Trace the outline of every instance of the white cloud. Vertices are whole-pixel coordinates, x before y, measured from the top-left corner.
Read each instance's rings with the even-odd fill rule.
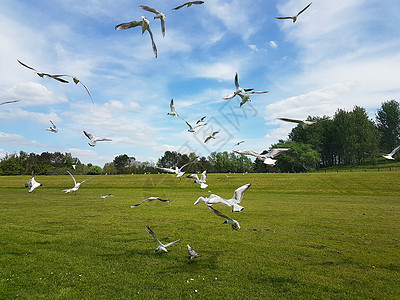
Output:
[[[80,162],[86,164],[91,163],[94,165],[98,165],[101,167],[103,167],[104,162],[109,162],[113,161],[114,157],[112,156],[108,156],[100,155],[96,152],[93,150],[85,150],[77,148],[69,148],[65,151],[68,153],[71,153],[72,156],[75,157],[79,158]]]
[[[15,147],[15,146],[20,147],[24,147],[41,148],[45,148],[45,145],[42,144],[34,140],[30,140],[20,135],[16,134],[11,134],[0,132],[0,144]]]
[[[268,42],[268,46],[275,49],[279,46],[278,45],[276,41],[272,41],[272,40]]]

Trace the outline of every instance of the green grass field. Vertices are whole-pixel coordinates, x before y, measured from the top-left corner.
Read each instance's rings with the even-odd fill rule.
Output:
[[[215,207],[238,221],[243,229],[232,232],[230,225],[222,224],[224,220],[210,212],[204,203],[192,206],[198,196],[209,195],[208,190],[202,190],[189,179],[180,180],[170,174],[150,175],[97,176],[83,184],[76,194],[65,194],[60,191],[73,186],[70,176],[38,176],[34,178],[44,184],[29,195],[24,185],[30,176],[0,177],[0,299],[121,299],[125,298],[154,299],[400,299],[400,172],[361,172],[290,174],[231,174],[229,178],[222,174],[209,174],[207,183],[212,192],[229,199],[237,187],[247,183],[252,183],[241,204],[246,208],[240,213],[232,213],[229,207],[219,205]],[[148,224],[162,242],[181,241],[169,248],[170,253],[155,253],[156,243],[144,229]],[[150,195],[170,199],[171,203],[147,202],[136,208],[129,208]],[[191,261],[187,258],[187,243],[204,256]],[[112,198],[101,199],[100,194],[115,194]],[[88,176],[76,176],[80,182]]]

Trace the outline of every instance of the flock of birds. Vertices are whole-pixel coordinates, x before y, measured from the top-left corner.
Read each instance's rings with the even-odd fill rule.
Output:
[[[216,210],[213,206],[218,204],[232,207],[232,212],[240,212],[245,208],[240,205],[245,192],[252,184],[248,183],[236,189],[232,198],[226,199],[211,193],[209,197],[199,197],[194,203],[194,205],[204,202],[211,212],[216,215],[225,219],[224,223],[231,225],[232,230],[239,230],[241,227],[238,221]],[[234,153],[253,156],[262,160],[268,166],[273,167],[277,161],[274,158],[280,154],[292,150],[289,148],[274,148],[266,153],[260,153],[250,150],[233,150]],[[222,98],[228,100],[232,99],[237,96],[241,97],[240,107],[250,100],[250,95],[268,93],[268,90],[256,91],[252,88],[242,88],[239,84],[238,73],[236,73],[234,79],[235,90],[230,94]],[[80,81],[77,77],[65,74],[52,74],[41,72],[17,59],[22,66],[34,72],[42,78],[47,77],[65,84],[70,83],[67,79],[71,78],[76,85],[79,83],[84,87],[94,105],[94,102],[87,86]],[[124,30],[136,27],[141,27],[143,35],[146,30],[150,37],[154,54],[157,59],[157,49],[150,26],[150,22],[144,15],[141,20],[136,20],[120,24],[114,27],[117,30]],[[167,115],[180,118],[185,122],[188,127],[188,132],[195,133],[198,128],[207,125],[206,116],[201,118],[193,125],[180,116],[176,111],[173,98],[170,102],[170,110]],[[154,20],[159,19],[161,24],[161,28],[162,36],[165,37],[165,14],[152,7],[146,6],[138,6],[143,10],[154,14]],[[179,240],[164,244],[159,240],[149,226],[145,226],[146,230],[158,244],[156,251],[168,252],[167,247],[176,244]],[[199,184],[201,189],[208,188],[206,171],[203,171],[200,177],[196,174],[191,174],[186,176],[187,178],[194,179],[194,183]],[[175,174],[177,178],[181,178],[186,172],[182,170],[191,162],[180,167],[170,168],[158,167],[162,171]],[[78,183],[71,172],[67,171],[72,178],[74,183],[73,187],[62,191],[66,193],[76,193],[82,184],[94,177],[90,177]],[[89,140],[88,144],[93,147],[100,141],[110,141],[112,139],[96,137],[87,131],[82,131]],[[305,129],[315,123],[314,121],[301,120],[286,118],[277,118],[285,122],[290,122],[299,124]],[[36,181],[33,174],[24,187],[29,188],[28,192],[30,193],[43,184]],[[310,3],[295,15],[286,17],[276,17],[276,19],[290,19],[295,23],[300,15],[313,4]],[[131,208],[135,208],[147,201],[160,201],[169,204],[169,200],[153,196],[146,199],[137,204],[130,206]],[[204,3],[204,1],[189,1],[172,9],[174,11],[178,10],[186,6],[199,5]],[[188,253],[191,259],[202,256],[187,245]],[[204,140],[204,144],[218,137],[219,131],[214,131]],[[382,156],[393,161],[393,157],[400,149],[400,145],[390,153]],[[59,132],[57,126],[50,120],[51,126],[45,130],[55,133]],[[17,102],[20,100],[12,100],[0,103],[0,105],[8,104]],[[104,199],[108,197],[114,197],[114,195],[109,194],[99,196]],[[246,142],[243,140],[236,143],[234,147]]]

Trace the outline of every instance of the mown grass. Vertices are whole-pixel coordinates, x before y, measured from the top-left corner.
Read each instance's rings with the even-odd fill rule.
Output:
[[[231,213],[229,207],[217,206],[220,210],[239,221],[243,229],[234,232],[219,218],[210,212],[203,203],[193,207],[193,202],[201,195],[209,195],[208,190],[202,191],[188,179],[179,180],[172,175],[97,176],[83,184],[76,195],[61,193],[62,189],[72,187],[70,176],[37,176],[36,180],[44,184],[30,195],[23,186],[30,176],[0,177],[0,299],[118,299],[127,298],[150,299],[350,299],[387,299],[400,298],[400,172],[349,172],[345,173],[282,174],[230,174],[228,178],[223,174],[209,174],[208,181],[211,191],[228,199],[237,187],[250,182],[252,186],[246,193],[242,204],[245,208],[241,213]],[[156,244],[143,228],[150,226],[161,241],[182,240],[169,248],[169,254],[155,253]],[[168,204],[152,201],[131,210],[130,206],[149,196],[158,196],[172,200]],[[204,256],[192,261],[188,260],[187,243]],[[114,193],[114,198],[100,199],[100,194]],[[76,176],[79,182],[87,176]]]

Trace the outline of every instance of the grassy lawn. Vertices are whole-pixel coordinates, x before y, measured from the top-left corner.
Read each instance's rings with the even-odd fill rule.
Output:
[[[230,174],[228,178],[223,174],[209,174],[207,183],[212,192],[229,199],[236,188],[247,183],[252,183],[241,204],[246,208],[240,213],[232,213],[229,207],[218,205],[214,207],[238,221],[243,229],[233,232],[223,219],[211,213],[203,203],[193,207],[196,198],[211,194],[188,179],[178,179],[171,174],[149,175],[97,176],[83,184],[76,194],[65,194],[60,191],[73,186],[70,176],[38,176],[34,179],[44,184],[29,195],[24,185],[30,176],[0,177],[0,299],[118,299],[127,298],[150,299],[360,299],[400,299],[400,172],[381,171],[377,172],[342,172],[299,174]],[[156,243],[144,229],[148,224],[162,242],[181,241],[168,248],[170,253],[155,253]],[[170,203],[147,202],[136,208],[129,207],[150,196],[157,196],[171,200]],[[186,244],[204,256],[191,261],[188,258]],[[101,199],[100,194],[115,194],[112,198]],[[78,182],[88,176],[76,176]]]

